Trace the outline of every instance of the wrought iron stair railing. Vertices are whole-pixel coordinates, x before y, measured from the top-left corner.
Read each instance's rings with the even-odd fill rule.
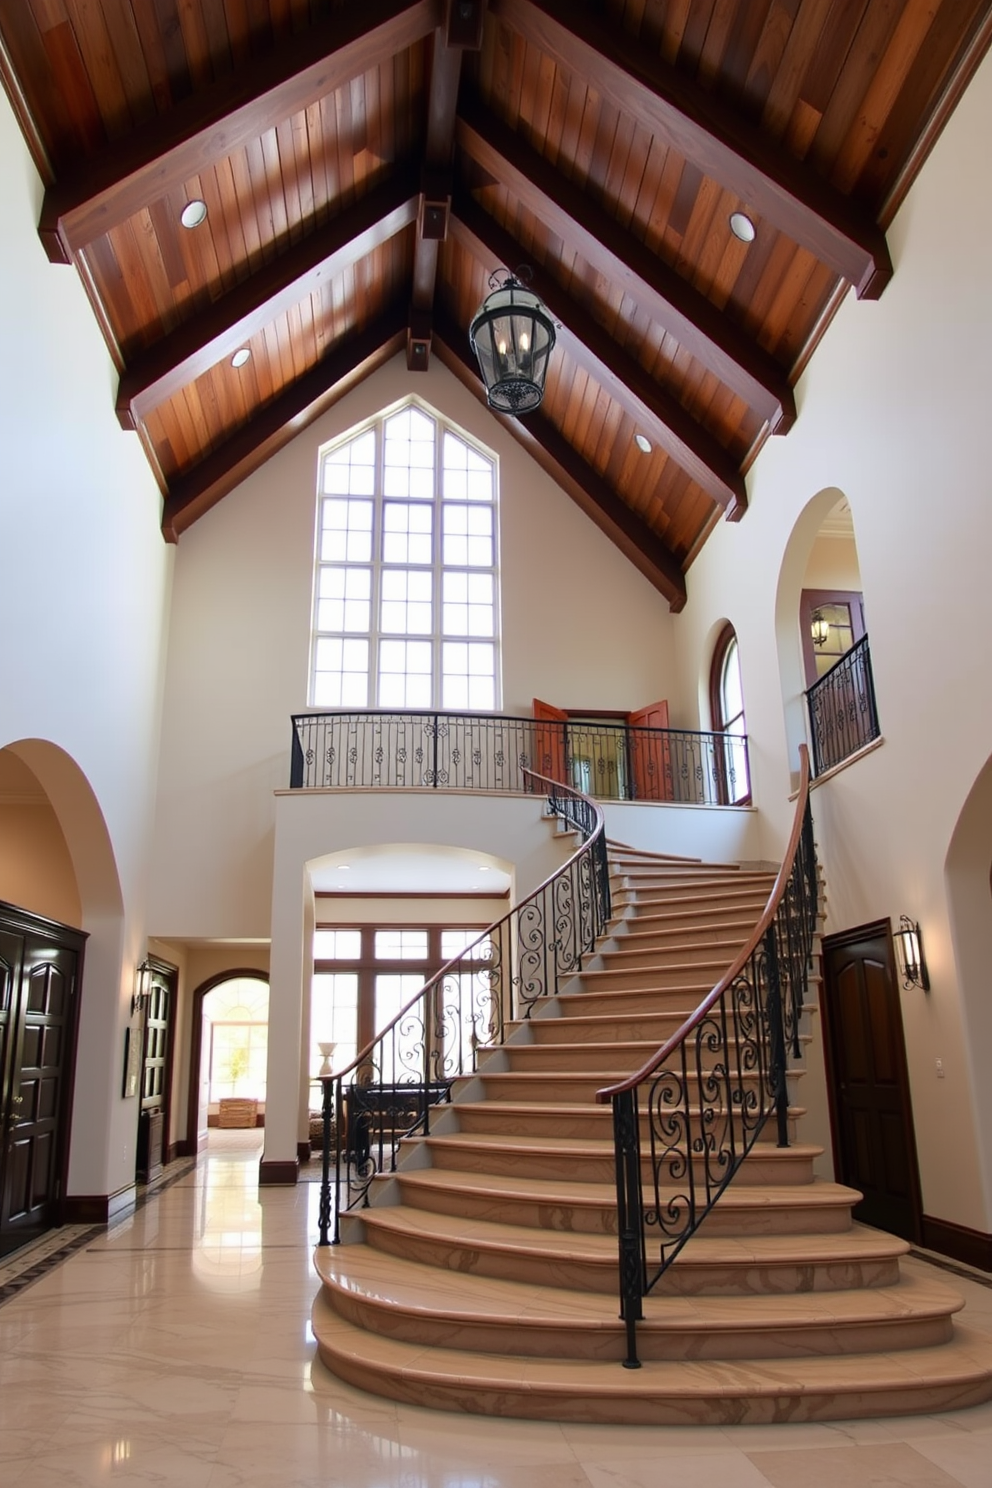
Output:
[[[617,1190],[621,1316],[626,1326],[626,1367],[637,1368],[636,1324],[643,1316],[643,1302],[722,1195],[769,1120],[775,1117],[778,1147],[789,1146],[787,1072],[788,1058],[800,1058],[800,1023],[817,921],[818,887],[809,792],[809,752],[802,746],[801,778],[795,818],[783,864],[757,927],[726,974],[673,1036],[632,1076],[596,1093],[600,1103],[612,1102]]]
[[[367,1204],[374,1177],[395,1169],[400,1139],[417,1131],[429,1136],[434,1107],[448,1100],[453,1080],[476,1071],[479,1051],[503,1044],[510,1020],[527,1018],[539,1001],[556,993],[562,980],[580,970],[612,914],[604,815],[598,804],[571,787],[527,770],[533,790],[547,790],[549,812],[579,832],[583,842],[562,867],[505,916],[481,933],[460,955],[447,963],[344,1070],[322,1078],[323,1153],[319,1213],[320,1244],[339,1243],[341,1213]]]

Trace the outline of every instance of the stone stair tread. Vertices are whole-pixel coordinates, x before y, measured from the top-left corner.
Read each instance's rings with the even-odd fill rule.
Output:
[[[319,1296],[315,1308],[315,1327],[323,1360],[350,1382],[394,1398],[444,1408],[484,1410],[488,1414],[582,1421],[680,1424],[819,1419],[969,1405],[986,1397],[992,1364],[992,1344],[982,1335],[959,1326],[952,1341],[939,1347],[888,1353],[749,1361],[648,1361],[638,1370],[623,1370],[614,1362],[499,1355],[456,1349],[439,1349],[364,1332],[336,1315]]]
[[[561,1178],[554,1179],[424,1168],[410,1168],[399,1174],[404,1185],[449,1191],[469,1191],[476,1196],[540,1201],[549,1209],[587,1205],[616,1207],[615,1183]],[[852,1205],[860,1201],[860,1193],[843,1185],[815,1178],[813,1183],[800,1186],[767,1184],[737,1189],[731,1186],[717,1199],[717,1205],[725,1209],[799,1205],[808,1209]],[[743,1243],[791,1243],[792,1236],[749,1236]],[[906,1243],[891,1236],[884,1236],[887,1244],[901,1247],[900,1254],[909,1250]],[[703,1237],[695,1236],[688,1244],[703,1244]],[[501,1139],[493,1139],[498,1146],[505,1145]],[[830,1238],[816,1235],[817,1242]],[[393,1175],[388,1175],[384,1181],[391,1181]],[[662,1189],[662,1198],[670,1191]]]
[[[333,1286],[376,1302],[386,1301],[409,1313],[468,1323],[487,1319],[533,1326],[545,1322],[579,1332],[587,1328],[620,1330],[616,1296],[476,1275],[470,1272],[443,1270],[357,1244],[318,1249],[314,1257],[319,1276]],[[761,1294],[759,1311],[754,1297],[651,1294],[644,1300],[643,1330],[730,1332],[750,1331],[758,1327],[798,1329],[831,1322],[866,1325],[891,1319],[947,1317],[963,1308],[961,1296],[942,1283],[907,1274],[891,1286],[823,1292]]]

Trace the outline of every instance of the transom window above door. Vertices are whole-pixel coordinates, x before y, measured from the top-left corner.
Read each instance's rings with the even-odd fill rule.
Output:
[[[495,711],[499,705],[497,461],[412,400],[325,450],[321,456],[310,696],[311,706],[339,708]]]

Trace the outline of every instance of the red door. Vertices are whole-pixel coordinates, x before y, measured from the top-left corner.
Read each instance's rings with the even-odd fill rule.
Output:
[[[533,767],[537,772],[561,783],[568,783],[566,775],[566,729],[568,714],[564,711],[534,698],[533,703],[534,718],[540,723],[535,732]]]
[[[672,770],[671,745],[667,735],[669,724],[668,700],[662,700],[627,715],[631,771],[635,798],[641,800],[672,800],[674,796]]]

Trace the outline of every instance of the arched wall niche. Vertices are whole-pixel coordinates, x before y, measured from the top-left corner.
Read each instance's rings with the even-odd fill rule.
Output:
[[[794,786],[798,780],[799,764],[799,746],[807,740],[804,694],[806,686],[798,620],[802,588],[813,549],[826,517],[846,495],[836,486],[826,486],[810,498],[797,517],[783,551],[775,599],[775,631],[789,766]]]
[[[985,1212],[992,1215],[992,1089],[987,1077],[988,1058],[992,1050],[992,890],[989,885],[992,868],[992,760],[990,756],[965,798],[950,838],[944,866],[949,926],[965,1032],[965,1045],[972,1072],[971,1087],[976,1108],[975,1129],[980,1147]],[[921,926],[926,940],[926,923]]]

